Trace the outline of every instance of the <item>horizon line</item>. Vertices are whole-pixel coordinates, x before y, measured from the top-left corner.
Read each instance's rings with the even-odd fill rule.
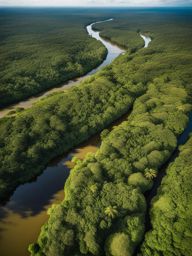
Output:
[[[142,6],[144,5],[138,6],[118,6],[120,5],[114,6],[106,5],[104,6],[100,5],[99,7],[98,5],[92,6],[80,6],[80,5],[75,6],[71,6],[65,5],[67,6],[61,5],[55,5],[57,6],[49,5],[3,5],[1,6],[0,4],[0,8],[4,7],[7,8],[41,8],[75,8],[192,8],[192,5],[169,5],[171,6],[160,5],[156,6],[158,5],[152,6],[154,5],[146,6]]]

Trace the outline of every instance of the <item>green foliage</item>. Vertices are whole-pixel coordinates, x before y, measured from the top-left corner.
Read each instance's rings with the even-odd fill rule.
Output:
[[[81,76],[100,64],[106,55],[106,50],[100,42],[88,37],[84,27],[87,23],[93,21],[89,18],[81,15],[77,10],[69,11],[65,9],[59,11],[49,10],[48,13],[41,10],[38,11],[25,9],[20,11],[14,10],[0,10],[0,25],[1,29],[0,46],[1,57],[0,72],[0,107],[25,99],[30,96],[35,95],[52,87],[57,86],[64,82],[73,78]]]
[[[166,171],[166,175],[163,179],[162,183],[158,191],[158,193],[155,197],[152,204],[151,213],[152,228],[146,235],[141,249],[143,253],[140,255],[147,256],[161,255],[180,256],[180,255],[191,256],[192,224],[192,183],[191,185],[192,175],[191,171],[192,161],[191,155],[192,153],[192,138],[190,138],[186,144],[181,147],[179,154],[175,160],[168,167]]]
[[[77,254],[94,255],[107,255],[111,256],[115,255],[133,255],[136,247],[141,241],[144,233],[144,218],[146,211],[146,203],[143,193],[149,190],[153,184],[152,180],[156,177],[158,171],[171,155],[177,146],[177,138],[181,132],[185,129],[185,123],[181,123],[182,128],[179,132],[167,125],[170,116],[174,112],[176,116],[181,114],[177,110],[178,104],[182,106],[190,103],[187,93],[182,93],[177,97],[163,88],[181,88],[183,92],[187,92],[185,88],[179,84],[165,83],[160,79],[149,85],[147,91],[134,102],[133,109],[127,120],[112,129],[112,131],[107,133],[98,150],[95,154],[88,155],[85,159],[71,170],[70,175],[65,185],[65,199],[59,206],[63,212],[57,221],[62,226],[55,232],[55,226],[54,221],[59,211],[51,213],[49,221],[44,227],[38,239],[39,251],[37,252],[47,255],[56,247],[58,251],[54,255],[73,255]],[[69,227],[75,232],[73,243],[74,245],[67,247],[60,241],[55,240],[57,231],[61,237],[64,230]],[[162,112],[163,110],[167,113],[166,118],[158,121],[153,117],[153,113]],[[150,104],[150,110],[144,106],[149,102],[158,101],[160,104]],[[184,118],[188,119],[187,112],[183,114]],[[168,98],[171,104],[167,104]],[[174,122],[179,122],[176,118]],[[51,241],[55,242],[54,246]]]
[[[129,176],[128,179],[128,184],[131,185],[135,186],[136,187],[140,187],[140,188],[144,193],[147,189],[148,191],[152,186],[152,182],[143,175],[142,173],[138,172],[139,173],[134,173]]]
[[[152,179],[156,178],[157,174],[157,171],[152,169],[145,169],[144,174],[145,178],[149,180],[154,180]]]
[[[106,207],[105,211],[104,211],[107,216],[111,218],[115,218],[118,214],[118,211],[116,206],[110,206]]]
[[[78,86],[70,89],[66,92],[57,93],[42,100],[29,109],[21,112],[14,116],[0,119],[0,159],[1,163],[0,170],[0,179],[3,186],[0,187],[0,199],[4,198],[19,184],[29,180],[33,177],[37,175],[52,158],[65,152],[99,131],[128,111],[132,105],[135,98],[145,90],[145,86],[135,88],[135,94],[127,95],[129,85],[122,83],[117,86],[112,80],[116,77],[121,76],[121,70],[116,70],[116,64],[106,68],[107,72],[105,76],[105,69],[96,75],[87,79]],[[102,167],[96,163],[90,163],[90,171],[94,173],[97,179],[102,179]],[[122,65],[125,65],[122,59]]]
[[[76,156],[72,158],[71,162],[75,164],[79,164],[81,162],[80,158],[79,160]]]
[[[144,219],[146,211],[146,201],[143,193],[151,188],[152,180],[157,174],[162,165],[167,161],[177,146],[177,138],[184,130],[188,121],[188,114],[191,108],[191,54],[191,24],[189,15],[182,15],[172,14],[170,22],[163,14],[139,12],[134,15],[128,11],[119,14],[114,12],[117,23],[96,24],[98,28],[107,27],[101,34],[120,44],[129,47],[129,51],[115,60],[113,64],[105,68],[96,75],[88,79],[75,88],[70,89],[66,92],[55,94],[43,100],[28,110],[0,120],[0,187],[0,194],[2,198],[20,183],[24,182],[37,175],[52,158],[68,150],[104,128],[113,121],[128,111],[134,102],[133,109],[127,121],[114,128],[111,132],[103,132],[102,136],[103,140],[100,147],[96,153],[86,156],[83,161],[77,161],[65,185],[65,197],[63,202],[49,210],[50,217],[47,223],[43,226],[37,242],[29,248],[32,255],[52,255],[56,256],[65,255],[86,255],[131,256],[142,239],[144,232]],[[190,197],[181,182],[184,178],[178,175],[175,179],[176,188],[170,187],[158,202],[154,203],[154,219],[157,211],[158,216],[157,221],[162,218],[166,218],[166,225],[161,226],[159,240],[152,243],[159,234],[151,238],[146,246],[146,256],[158,255],[158,248],[166,248],[166,244],[171,244],[178,248],[175,254],[179,256],[189,252],[188,246],[191,236],[190,224],[185,215],[191,219],[191,207],[187,203]],[[153,38],[149,49],[140,49],[144,41],[137,35],[138,31],[148,31]],[[44,78],[52,79],[56,73],[51,70],[41,70],[38,74],[42,83]],[[72,61],[67,57],[67,64],[61,61],[61,74],[66,67],[65,74],[74,71]],[[76,46],[69,50],[75,60],[75,69],[80,73],[83,67],[75,58]],[[15,86],[29,82],[31,88],[34,82],[25,77],[21,82],[20,77]],[[184,165],[177,163],[179,172],[174,167],[174,174],[181,172]],[[184,162],[188,161],[190,149],[182,149],[187,155]],[[184,184],[190,183],[190,178],[188,174]],[[98,43],[87,38],[97,47]],[[92,19],[86,17],[87,23]],[[80,47],[85,44],[82,39]],[[168,227],[164,237],[165,227]],[[189,185],[185,188],[190,191]]]
[[[108,129],[104,129],[101,133],[100,136],[102,141],[103,139],[104,141],[105,136],[106,138],[109,133],[109,130]]]
[[[106,255],[109,256],[131,256],[132,254],[131,248],[132,249],[131,241],[128,235],[124,233],[116,233],[112,235],[111,235],[108,240],[106,245],[107,249]]]
[[[50,241],[54,241],[55,234],[54,229],[52,224],[56,214],[51,214],[46,230],[42,231],[37,242],[40,246],[39,252],[46,254],[55,248],[59,251],[54,255],[66,255],[76,253],[97,255],[101,255],[105,251],[107,255],[124,254],[131,255],[142,238],[144,230],[143,221],[146,209],[145,201],[142,193],[151,188],[151,180],[157,175],[157,171],[168,159],[176,147],[177,143],[176,139],[186,126],[186,122],[181,122],[181,129],[176,131],[174,123],[178,123],[178,118],[181,114],[177,107],[185,105],[190,103],[185,88],[179,84],[170,82],[165,83],[164,79],[160,77],[148,86],[146,93],[135,101],[132,112],[127,121],[116,127],[106,136],[96,154],[87,157],[72,170],[65,186],[65,199],[61,204],[63,212],[59,220],[63,223],[59,229],[60,237],[65,228],[69,226],[72,230],[76,230],[74,240],[75,246],[66,247],[62,245],[62,250],[58,249],[61,245],[52,245]],[[126,237],[122,238],[122,241],[116,251],[114,245],[118,239],[113,238],[113,229],[118,234],[124,233]],[[172,90],[164,90],[168,87],[181,89],[182,93],[176,97],[169,92]],[[161,115],[161,119],[154,118],[153,114],[166,112],[166,115]],[[174,114],[176,118],[172,120],[172,126],[169,125],[169,117]],[[181,115],[188,120],[187,111]],[[137,214],[137,218],[132,220],[134,214]],[[158,104],[151,104],[151,102],[158,102]],[[111,213],[106,215],[106,210]],[[107,238],[105,244],[102,242]],[[110,91],[112,87],[110,82]],[[140,177],[134,178],[135,175]],[[118,209],[118,215],[116,211]]]

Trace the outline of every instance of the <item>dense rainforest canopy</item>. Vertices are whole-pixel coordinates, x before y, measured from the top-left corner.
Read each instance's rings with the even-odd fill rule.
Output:
[[[145,92],[149,84],[153,82],[162,84],[171,82],[177,86],[185,87],[189,93],[188,84],[190,71],[191,57],[177,51],[169,51],[169,56],[166,50],[156,51],[156,48],[151,46],[149,49],[141,49],[134,53],[128,50],[127,54],[121,56],[111,65],[107,67],[97,74],[89,78],[79,86],[46,98],[38,103],[30,109],[17,114],[16,116],[4,118],[0,120],[0,141],[1,145],[0,154],[0,159],[2,164],[0,168],[0,194],[2,198],[18,184],[27,180],[34,176],[55,156],[64,152],[78,143],[86,139],[92,134],[102,130],[108,124],[129,110],[135,98]],[[158,61],[161,57],[161,62]]]
[[[106,50],[101,43],[87,36],[85,28],[86,24],[93,21],[85,15],[83,16],[76,11],[75,19],[67,9],[60,12],[58,10],[52,11],[38,10],[20,10],[14,9],[10,14],[10,10],[0,10],[0,52],[1,56],[0,69],[0,107],[22,100],[60,84],[70,79],[83,75],[101,63],[106,54]]]
[[[142,248],[142,256],[167,255],[173,255],[178,256],[182,255],[189,256],[191,255],[192,227],[192,162],[192,139],[191,137],[187,143],[179,148],[179,156],[175,160],[168,168],[165,176],[157,194],[152,203],[151,215],[152,229],[145,235],[145,239]]]
[[[147,233],[145,237],[146,193],[153,187],[154,181],[162,170],[162,165],[168,161],[177,147],[177,140],[187,126],[192,105],[191,75],[192,61],[191,51],[192,39],[192,13],[175,10],[165,12],[160,11],[132,12],[128,10],[120,13],[111,10],[115,20],[109,23],[96,25],[95,29],[101,29],[103,36],[127,48],[127,53],[119,57],[110,65],[73,88],[50,96],[42,100],[29,109],[8,117],[0,119],[0,199],[3,200],[19,184],[27,181],[36,176],[51,159],[75,146],[97,132],[101,131],[102,142],[96,154],[88,154],[83,161],[72,159],[75,164],[65,185],[65,197],[62,203],[51,208],[48,212],[50,217],[47,223],[43,226],[37,242],[29,246],[29,250],[33,256],[80,256],[84,255],[107,256],[131,256],[135,253],[144,256],[178,256],[182,254],[188,256],[188,247],[192,232],[189,227],[190,207],[186,208],[186,203],[190,198],[190,160],[184,165],[190,154],[191,139],[185,146],[181,147],[181,153],[167,171],[169,175],[165,177],[157,196],[154,200],[152,206],[152,230]],[[128,119],[110,131],[104,128],[125,113],[129,113]],[[151,36],[153,40],[148,49],[142,49],[143,42],[139,35],[140,31]],[[176,188],[176,192],[170,188],[172,179]],[[169,225],[164,237],[162,227]],[[106,17],[105,13],[101,12],[98,17]],[[165,254],[168,245],[170,249],[169,254]],[[90,22],[91,18],[84,14]],[[175,204],[175,195],[178,199]]]
[[[132,255],[136,247],[141,241],[145,230],[144,221],[146,210],[146,201],[143,193],[148,190],[153,186],[153,180],[156,176],[160,168],[167,160],[176,147],[178,135],[182,133],[187,124],[188,119],[186,115],[192,106],[188,102],[188,96],[183,86],[157,79],[149,85],[146,93],[138,98],[134,103],[133,110],[127,121],[116,127],[109,133],[102,134],[103,141],[98,151],[94,154],[88,155],[83,162],[79,161],[71,172],[69,177],[65,186],[65,200],[59,205],[55,206],[49,211],[50,215],[48,223],[44,225],[37,243],[29,247],[33,255],[101,255],[116,256]]]
[[[187,125],[188,119],[187,115],[191,108],[190,72],[192,60],[188,53],[192,49],[187,39],[190,26],[182,30],[182,22],[186,22],[185,17],[179,25],[177,18],[173,17],[175,24],[171,22],[166,28],[166,33],[170,40],[161,35],[161,23],[164,17],[160,17],[155,27],[150,27],[151,33],[155,39],[148,50],[132,50],[126,55],[119,58],[113,64],[117,69],[121,68],[121,75],[116,77],[116,82],[125,83],[132,81],[132,86],[140,82],[145,85],[145,92],[134,103],[132,112],[127,121],[116,127],[110,133],[105,130],[102,134],[102,143],[96,154],[89,155],[82,161],[75,161],[76,165],[73,169],[65,186],[65,200],[59,205],[55,206],[49,211],[50,217],[48,223],[44,225],[37,242],[29,247],[32,255],[92,255],[125,256],[133,255],[135,249],[142,241],[145,229],[146,200],[144,194],[153,187],[153,182],[162,166],[169,158],[177,146],[177,138],[184,130]],[[161,255],[158,247],[155,253],[147,254],[149,249],[143,246],[142,255]],[[184,226],[182,232],[189,232],[189,237],[192,235],[191,231]],[[182,236],[177,237],[178,244],[182,243]],[[148,31],[144,24],[142,30]],[[129,19],[120,22],[129,23]],[[153,245],[153,236],[149,242]],[[174,250],[169,255],[176,255]],[[122,44],[117,35],[117,41]],[[186,41],[186,47],[181,47]],[[155,42],[159,37],[159,44]],[[126,62],[126,69],[122,64]],[[118,24],[118,30],[122,25]],[[180,31],[178,35],[175,30]],[[114,26],[108,23],[107,26]]]

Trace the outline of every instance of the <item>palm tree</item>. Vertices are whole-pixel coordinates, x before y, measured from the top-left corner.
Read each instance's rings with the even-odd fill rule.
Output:
[[[144,175],[147,179],[152,180],[157,177],[157,171],[153,169],[146,169],[144,173]]]
[[[115,206],[109,206],[105,208],[105,211],[104,211],[107,216],[111,218],[115,218],[118,214],[117,207]]]

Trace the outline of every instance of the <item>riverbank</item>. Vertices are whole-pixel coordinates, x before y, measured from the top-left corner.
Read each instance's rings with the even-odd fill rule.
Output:
[[[77,161],[75,167],[72,169],[65,185],[65,197],[62,203],[51,208],[49,221],[43,227],[37,242],[30,247],[30,252],[34,255],[43,254],[47,255],[50,251],[54,254],[61,255],[78,253],[93,254],[97,255],[114,251],[114,244],[118,244],[119,239],[123,239],[125,243],[122,250],[131,256],[143,238],[145,229],[146,199],[144,195],[146,191],[150,191],[153,186],[153,181],[159,172],[161,172],[161,167],[171,156],[177,146],[177,140],[182,132],[186,129],[188,121],[188,114],[191,107],[189,99],[185,88],[179,84],[176,85],[162,79],[157,80],[148,86],[146,93],[136,99],[131,114],[127,120],[115,128],[109,133],[103,133],[101,145],[95,154],[87,155],[83,161]],[[70,244],[67,242],[66,237],[70,239]],[[55,237],[62,238],[56,240]],[[84,244],[83,248],[80,246]]]
[[[81,160],[83,160],[87,153],[95,153],[100,145],[101,141],[100,134],[96,134],[84,143],[68,153],[55,159],[49,163],[41,175],[37,177],[34,181],[25,184],[18,187],[5,205],[0,207],[0,240],[1,256],[13,255],[25,256],[29,255],[28,250],[28,245],[36,240],[39,234],[41,226],[48,220],[47,210],[54,204],[60,203],[64,199],[63,187],[69,175],[70,169],[74,167],[74,163],[70,161],[75,157]],[[109,131],[127,119],[127,114],[126,114],[106,128],[109,130]],[[18,234],[18,233],[24,234],[22,240]],[[11,238],[12,242],[12,247],[8,246]],[[26,230],[30,230],[27,233]]]
[[[61,92],[74,86],[75,86],[85,79],[94,74],[101,69],[107,65],[108,65],[121,54],[125,51],[117,46],[101,38],[98,31],[93,31],[92,26],[99,22],[95,22],[91,24],[86,26],[86,30],[89,36],[90,36],[101,42],[105,47],[106,51],[106,53],[103,57],[103,59],[102,63],[97,64],[93,69],[89,71],[84,75],[80,77],[78,77],[72,80],[70,80],[63,84],[55,87],[39,95],[30,98],[13,105],[6,108],[0,109],[0,118],[4,117],[5,116],[10,113],[10,115],[14,115],[16,113],[20,113],[23,109],[27,109],[40,100],[44,99],[47,96],[51,95],[55,93]],[[113,19],[110,19],[105,21],[101,21],[100,23],[111,21]]]
[[[58,203],[62,196],[62,188],[70,169],[66,169],[66,163],[71,159],[72,155],[76,155],[79,150],[77,147],[73,152],[75,153],[70,153],[58,162],[54,163],[53,167],[49,166],[45,169],[42,175],[37,178],[34,182],[22,185],[15,191],[13,195],[7,203],[1,208],[0,215],[2,216],[1,221],[1,230],[5,230],[5,232],[2,231],[2,235],[4,239],[1,242],[4,249],[5,255],[12,253],[13,250],[9,247],[6,246],[9,242],[9,237],[16,235],[18,228],[18,226],[15,230],[15,226],[19,225],[21,233],[23,232],[27,224],[33,225],[33,228],[20,243],[22,245],[17,246],[18,243],[15,237],[15,247],[13,244],[14,251],[18,250],[18,255],[26,255],[27,248],[28,244],[32,242],[37,235],[43,220],[45,222],[47,219],[46,210],[54,203]],[[107,62],[104,63],[106,65],[113,60],[116,54],[122,53],[123,52],[113,45],[111,45],[109,54],[113,57],[109,57]],[[90,152],[94,152],[96,149],[95,145],[92,140],[88,140],[84,149],[82,149],[84,153]],[[128,106],[124,106],[127,108],[120,110],[122,111],[115,119],[119,117],[124,113],[128,111]],[[36,192],[40,195],[38,203],[36,205]],[[16,224],[9,226],[9,223],[12,221]],[[55,181],[51,187],[50,182],[55,179]],[[48,192],[44,193],[42,191],[46,191],[46,186],[48,186]],[[36,111],[41,107],[37,105]],[[93,32],[96,33],[97,38],[98,36],[98,32]],[[102,126],[100,126],[99,130],[102,130]],[[26,205],[28,207],[22,207],[22,205]],[[39,175],[36,171],[35,176]],[[122,120],[122,118],[119,119],[124,121],[124,116]],[[42,107],[46,106],[46,102]],[[119,124],[119,120],[115,125]],[[34,194],[34,198],[30,196]],[[112,122],[108,120],[107,123]],[[78,152],[76,156],[79,156]],[[28,176],[26,181],[29,179]],[[116,113],[114,111],[113,115]],[[109,42],[106,43],[109,45]],[[38,171],[38,167],[36,170]],[[35,192],[33,193],[33,189]]]
[[[153,229],[152,225],[153,221],[153,217],[151,219],[152,207],[154,207],[154,203],[158,198],[159,192],[163,186],[163,182],[167,179],[166,175],[168,175],[168,170],[170,169],[171,165],[173,165],[179,156],[180,148],[181,147],[185,148],[188,143],[188,140],[191,141],[190,135],[192,131],[192,114],[190,111],[188,117],[188,122],[187,126],[183,132],[179,137],[177,141],[177,146],[173,152],[170,158],[161,166],[160,170],[154,180],[154,183],[152,189],[146,192],[145,194],[147,209],[145,217],[145,234],[147,234]],[[134,256],[137,256],[139,252],[140,254],[142,248],[143,252],[142,256],[146,255],[145,254],[146,241],[150,239],[145,236],[142,240],[137,248],[137,249],[134,254]],[[185,168],[185,166],[182,167]]]
[[[7,8],[4,11],[1,7],[0,12],[1,35],[0,42],[1,61],[0,74],[0,107],[2,110],[5,106],[9,106],[41,94],[52,88],[61,86],[68,81],[84,75],[102,63],[107,54],[106,48],[99,42],[88,37],[84,25],[92,21],[91,17],[87,19],[86,15],[80,14],[78,10],[74,9],[69,12],[73,15],[69,15],[68,10],[63,8],[59,13],[57,9],[48,10],[28,8]]]
[[[141,256],[152,256],[156,254],[165,254],[169,252],[178,255],[191,255],[191,237],[192,231],[191,227],[192,213],[192,195],[191,191],[192,183],[192,172],[191,174],[192,160],[191,156],[192,152],[192,138],[190,137],[187,141],[178,148],[173,159],[162,171],[166,174],[163,178],[161,184],[158,189],[157,193],[153,199],[150,208],[150,214],[151,218],[150,221],[151,225],[146,231],[146,235],[141,247]]]

